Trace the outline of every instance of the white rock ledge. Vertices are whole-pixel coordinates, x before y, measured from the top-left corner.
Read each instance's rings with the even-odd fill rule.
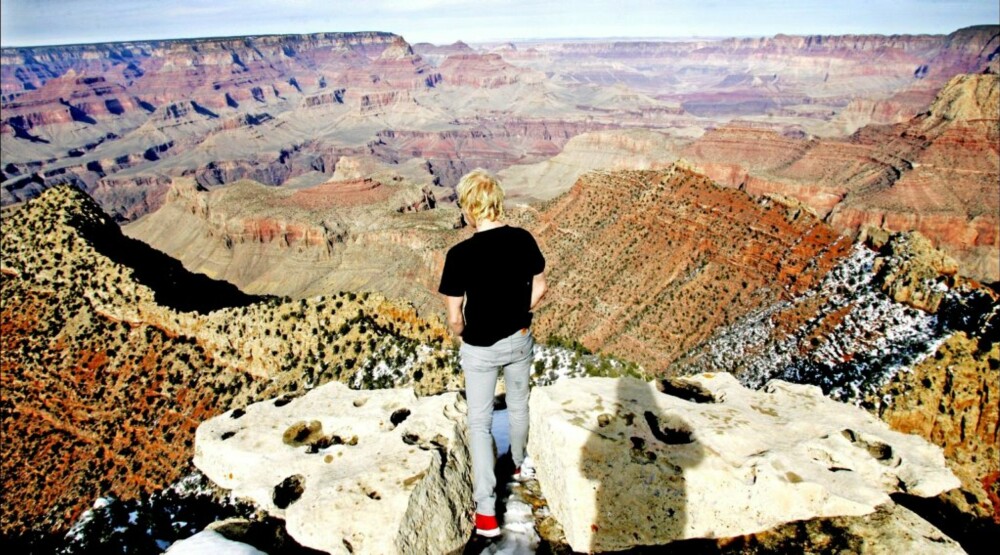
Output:
[[[899,491],[929,497],[960,485],[947,466],[941,450],[918,437],[895,432],[864,410],[827,399],[817,387],[771,381],[760,392],[744,388],[730,374],[704,374],[671,382],[691,391],[699,390],[703,402],[683,399],[696,397],[653,382],[603,378],[570,379],[533,390],[531,398],[529,451],[536,462],[538,480],[555,518],[560,522],[574,551],[584,552],[620,550],[639,545],[657,545],[688,538],[721,538],[764,531],[787,522],[823,517],[864,515],[891,501],[888,494]],[[660,388],[682,396],[665,394]]]
[[[464,401],[454,393],[417,398],[411,389],[356,391],[334,381],[295,399],[269,400],[207,420],[197,429],[194,462],[216,484],[231,491],[235,496],[250,498],[270,514],[285,519],[288,533],[302,545],[331,553],[449,553],[461,550],[472,530],[471,470],[466,440]]]

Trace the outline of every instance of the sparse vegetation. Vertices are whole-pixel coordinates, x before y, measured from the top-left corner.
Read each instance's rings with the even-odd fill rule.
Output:
[[[645,171],[593,172],[582,177],[578,194],[559,197],[540,211],[559,213],[558,225],[543,226],[525,214],[523,225],[543,227],[539,238],[545,247],[551,288],[535,319],[537,333],[569,344],[579,341],[596,351],[627,358],[651,369],[662,369],[717,330],[756,308],[808,288],[848,252],[851,242],[814,218],[804,216],[789,221],[785,210],[773,202],[760,204],[744,192],[718,187],[705,177],[676,166],[667,170]],[[733,213],[720,220],[718,211],[730,207]]]
[[[332,380],[351,381],[359,370],[383,364],[406,368],[405,375],[372,378],[367,384],[381,388],[392,380],[411,381],[419,371],[421,391],[441,390],[451,378],[452,369],[437,362],[450,356],[441,349],[444,327],[419,319],[412,309],[399,307],[375,295],[349,293],[302,300],[268,298],[254,304],[224,308],[205,315],[174,310],[157,303],[157,292],[135,280],[134,275],[155,269],[124,266],[101,254],[95,243],[108,240],[100,235],[119,232],[89,198],[70,188],[55,188],[3,219],[2,287],[3,419],[5,434],[3,461],[5,495],[22,499],[4,519],[3,533],[14,538],[28,530],[63,530],[96,496],[112,496],[126,501],[156,491],[188,471],[195,427],[208,416],[252,402],[310,388]],[[61,257],[38,257],[38,253],[59,252]]]

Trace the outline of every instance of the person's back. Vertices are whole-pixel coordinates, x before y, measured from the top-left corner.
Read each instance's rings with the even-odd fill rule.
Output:
[[[444,294],[458,297],[465,295],[465,328],[462,335],[463,342],[477,346],[488,346],[520,329],[529,327],[531,322],[530,303],[533,278],[544,270],[544,260],[531,234],[523,229],[506,225],[478,232],[449,251],[440,290]]]
[[[476,230],[475,235],[449,249],[442,274],[439,290],[445,297],[450,329],[463,340],[460,352],[466,383],[471,454],[473,461],[474,495],[477,507],[476,532],[487,537],[498,535],[499,531],[495,516],[495,489],[493,439],[491,432],[494,395],[498,373],[502,369],[504,373],[510,428],[511,455],[519,472],[524,461],[528,429],[528,396],[534,342],[529,329],[533,309],[545,291],[544,269],[545,261],[534,239],[528,231],[503,224],[503,191],[496,179],[480,169],[463,176],[458,186],[459,202],[465,218]]]

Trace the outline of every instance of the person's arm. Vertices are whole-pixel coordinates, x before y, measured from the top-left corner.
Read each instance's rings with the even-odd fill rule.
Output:
[[[464,315],[462,309],[464,297],[459,297],[444,295],[447,311],[448,325],[453,334],[457,337],[461,337],[464,330],[465,324]]]
[[[532,277],[531,300],[529,310],[533,310],[539,302],[547,289],[544,273],[544,271]]]

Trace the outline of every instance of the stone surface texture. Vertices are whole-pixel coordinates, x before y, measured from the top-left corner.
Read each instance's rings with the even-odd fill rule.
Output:
[[[529,450],[536,462],[538,478],[553,514],[565,530],[568,543],[577,551],[607,551],[693,538],[723,538],[764,531],[788,522],[825,517],[864,515],[891,501],[888,494],[901,491],[920,496],[932,496],[959,486],[957,478],[946,467],[942,451],[919,438],[895,432],[865,411],[826,399],[817,387],[772,381],[761,391],[746,390],[731,375],[719,373],[648,383],[632,379],[593,378],[567,380],[532,391]]]
[[[936,313],[947,289],[936,284],[947,281],[949,276],[954,276],[958,270],[958,265],[952,258],[934,248],[928,240],[917,231],[907,234],[895,234],[880,248],[883,255],[876,260],[873,268],[876,283],[881,290],[897,302],[905,303],[930,313]]]
[[[331,553],[450,553],[462,548],[471,532],[471,470],[464,432],[464,402],[454,393],[418,399],[410,389],[376,390],[351,390],[339,383],[330,383],[296,399],[281,398],[251,405],[244,411],[229,412],[203,423],[197,431],[194,463],[217,484],[232,491],[235,496],[250,498],[271,515],[286,519],[288,533],[302,545]]]

